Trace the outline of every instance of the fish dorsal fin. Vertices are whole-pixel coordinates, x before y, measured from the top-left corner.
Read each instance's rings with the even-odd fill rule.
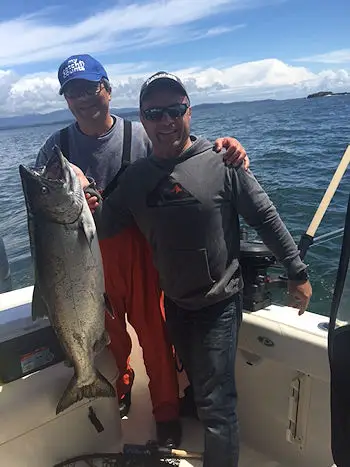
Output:
[[[39,286],[36,284],[34,286],[32,301],[32,320],[35,321],[40,318],[49,317],[49,311],[48,306],[43,297],[40,290]]]

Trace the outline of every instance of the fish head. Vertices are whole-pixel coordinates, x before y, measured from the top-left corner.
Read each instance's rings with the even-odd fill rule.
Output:
[[[58,146],[53,147],[53,154],[44,167],[37,167],[31,168],[20,165],[19,170],[28,211],[32,215],[36,217],[41,217],[51,221],[63,224],[74,223],[78,218],[82,210],[85,197],[80,181],[68,161],[63,155]]]

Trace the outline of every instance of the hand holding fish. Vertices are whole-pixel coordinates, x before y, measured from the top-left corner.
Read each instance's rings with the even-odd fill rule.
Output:
[[[74,171],[77,176],[81,184],[83,189],[84,189],[90,184],[88,180],[81,169],[77,166],[71,163],[70,164],[70,165]]]
[[[85,193],[85,195],[89,208],[92,213],[94,213],[98,206],[99,205],[98,200],[96,196],[92,196],[91,194],[87,193]]]
[[[84,189],[90,184],[88,180],[81,169],[77,166],[71,163],[70,164],[75,173],[78,177],[83,189]],[[89,208],[93,214],[98,206],[98,201],[96,196],[92,196],[91,194],[87,193],[85,193],[85,195]]]

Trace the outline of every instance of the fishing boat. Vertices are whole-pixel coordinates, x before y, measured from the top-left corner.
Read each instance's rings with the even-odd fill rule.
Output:
[[[240,333],[236,364],[236,374],[239,398],[238,403],[241,442],[240,467],[348,467],[350,463],[349,433],[350,407],[347,396],[350,392],[350,325],[350,274],[348,270],[350,251],[350,197],[343,228],[318,237],[315,232],[349,162],[350,146],[343,158],[347,155],[347,163],[339,166],[303,240],[314,247],[319,243],[341,236],[342,246],[330,317],[308,312],[299,317],[296,309],[274,301],[275,292],[286,283],[280,272],[273,281],[270,270],[277,267],[272,254],[263,243],[241,238],[241,262],[244,280],[244,317]],[[120,420],[117,400],[110,398],[83,400],[56,416],[55,412],[58,399],[71,377],[73,370],[64,364],[64,357],[47,319],[32,322],[31,315],[32,286],[4,292],[0,296],[0,465],[6,467],[120,466],[127,465],[165,465],[176,454],[176,465],[200,467],[203,448],[203,431],[199,421],[193,418],[183,419],[183,441],[177,453],[161,453],[150,441],[155,439],[155,429],[142,353],[133,329],[128,327],[133,341],[132,362],[136,375],[132,396],[132,405],[128,417]],[[98,368],[113,384],[119,373],[107,347],[96,359]],[[133,463],[123,463],[127,451],[134,454]],[[180,391],[185,388],[185,376],[179,372]],[[137,446],[146,448],[137,452]]]

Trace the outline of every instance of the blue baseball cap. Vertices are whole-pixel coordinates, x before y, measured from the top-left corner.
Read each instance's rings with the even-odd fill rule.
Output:
[[[61,86],[58,94],[63,94],[63,87],[69,82],[75,79],[80,79],[89,81],[98,82],[103,78],[108,79],[106,71],[99,61],[87,54],[83,54],[79,55],[73,55],[66,59],[60,66],[58,72],[58,78]]]

